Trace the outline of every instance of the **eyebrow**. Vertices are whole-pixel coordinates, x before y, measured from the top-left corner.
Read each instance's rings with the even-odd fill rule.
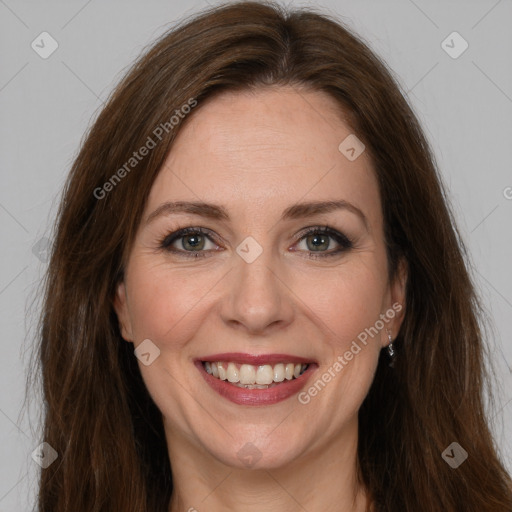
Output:
[[[367,230],[369,230],[368,221],[365,215],[359,208],[347,201],[340,199],[341,200],[321,201],[314,201],[299,203],[291,206],[284,210],[280,220],[293,220],[331,212],[342,209],[347,210],[356,215],[362,220]],[[162,204],[148,216],[145,223],[148,224],[158,217],[175,213],[185,213],[192,214],[215,220],[229,221],[230,218],[227,209],[223,206],[210,203],[198,202],[179,201],[177,202],[166,202]]]

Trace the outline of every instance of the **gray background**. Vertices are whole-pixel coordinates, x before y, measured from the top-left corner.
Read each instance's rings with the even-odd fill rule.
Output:
[[[87,126],[126,67],[137,57],[143,48],[184,15],[206,7],[208,2],[130,1],[56,1],[0,0],[0,149],[1,161],[0,214],[1,246],[0,285],[1,345],[0,403],[0,512],[29,510],[34,502],[37,467],[30,454],[42,441],[29,420],[36,419],[37,407],[23,414],[24,388],[37,308],[30,305],[45,267],[44,237],[51,237],[50,226],[56,211],[58,195]],[[501,388],[497,390],[495,407],[492,413],[497,442],[508,467],[512,472],[512,347],[510,319],[512,315],[512,221],[512,33],[512,0],[449,1],[413,0],[377,1],[337,1],[312,4],[339,16],[371,45],[393,70],[424,127],[448,187],[458,222],[473,262],[473,276],[495,328],[490,333],[491,356]],[[60,46],[48,59],[42,59],[30,46],[43,31],[48,31]],[[440,44],[455,30],[470,44],[467,50],[455,60],[447,54]],[[290,2],[298,7],[309,3]],[[448,42],[457,50],[461,44]]]

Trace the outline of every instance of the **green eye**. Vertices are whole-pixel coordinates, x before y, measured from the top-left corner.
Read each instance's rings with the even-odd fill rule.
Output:
[[[343,234],[327,226],[323,227],[314,227],[303,233],[299,241],[305,241],[306,247],[304,251],[317,254],[310,254],[309,257],[314,258],[330,257],[331,256],[337,255],[353,247],[352,242]],[[338,247],[328,252],[326,251],[337,243]],[[334,245],[332,242],[334,239]]]
[[[166,236],[160,243],[161,248],[169,252],[178,253],[182,254],[186,257],[202,257],[207,255],[206,251],[214,249],[219,246],[213,243],[207,231],[202,228],[188,227],[179,230]],[[208,241],[214,247],[206,247]]]
[[[199,227],[187,227],[178,230],[165,236],[160,242],[159,246],[166,251],[186,257],[191,257],[195,258],[208,256],[211,251],[220,247],[213,241],[215,237],[210,231]],[[309,228],[301,234],[298,244],[305,242],[305,248],[297,250],[303,252],[309,253],[309,258],[319,258],[335,256],[352,248],[353,244],[345,235],[327,226],[319,226]],[[207,244],[211,244],[210,248]],[[338,247],[333,248],[333,245]]]

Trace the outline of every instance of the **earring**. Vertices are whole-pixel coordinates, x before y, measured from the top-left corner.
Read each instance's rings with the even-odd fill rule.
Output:
[[[388,348],[387,348],[390,361],[389,366],[393,368],[395,363],[396,352],[395,351],[393,345],[393,341],[391,333],[389,330],[387,330],[389,342]]]

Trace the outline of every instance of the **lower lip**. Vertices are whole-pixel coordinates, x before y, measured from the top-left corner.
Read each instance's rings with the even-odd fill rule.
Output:
[[[222,396],[234,403],[241,405],[249,405],[253,406],[260,405],[269,405],[277,403],[289,398],[299,392],[305,385],[311,375],[315,370],[317,365],[313,363],[308,365],[308,368],[297,378],[290,380],[286,380],[273,387],[265,389],[247,389],[236,386],[226,381],[216,378],[206,372],[201,361],[196,361],[195,363],[203,377],[210,387]]]

